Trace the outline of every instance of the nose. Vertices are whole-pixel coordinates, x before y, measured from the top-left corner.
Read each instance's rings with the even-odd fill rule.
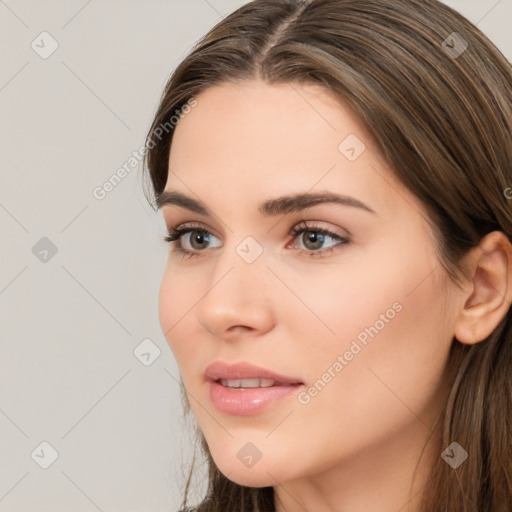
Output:
[[[242,336],[258,337],[271,330],[274,325],[274,318],[270,285],[272,274],[268,269],[262,256],[252,263],[247,263],[238,255],[234,249],[231,251],[224,249],[223,253],[219,256],[203,296],[196,309],[198,320],[204,329],[219,339],[232,341]]]

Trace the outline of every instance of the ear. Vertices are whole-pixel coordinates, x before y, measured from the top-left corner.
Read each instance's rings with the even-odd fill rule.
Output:
[[[470,291],[456,321],[454,335],[457,340],[464,344],[474,344],[487,338],[499,324],[506,314],[511,304],[512,298],[512,245],[504,233],[500,231],[493,231],[482,238],[479,246],[473,249],[469,255],[472,280],[469,287]]]

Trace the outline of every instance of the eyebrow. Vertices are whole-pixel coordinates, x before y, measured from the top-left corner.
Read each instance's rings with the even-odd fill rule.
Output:
[[[374,210],[356,198],[346,195],[341,195],[330,192],[319,192],[315,193],[301,193],[283,196],[267,200],[259,205],[258,210],[263,216],[275,216],[304,210],[323,203],[329,203],[358,208],[376,214]],[[212,216],[211,212],[203,203],[185,195],[177,191],[163,191],[156,199],[156,204],[159,209],[167,205],[174,205],[179,206],[208,217]]]

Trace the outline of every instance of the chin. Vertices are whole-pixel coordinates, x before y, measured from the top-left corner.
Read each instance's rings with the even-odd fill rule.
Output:
[[[231,481],[239,485],[249,487],[258,488],[276,485],[276,480],[280,480],[279,476],[275,475],[271,468],[270,470],[270,474],[263,469],[258,467],[248,468],[234,468],[231,466],[226,467],[219,467],[219,469],[223,475]],[[272,478],[274,475],[276,479]]]

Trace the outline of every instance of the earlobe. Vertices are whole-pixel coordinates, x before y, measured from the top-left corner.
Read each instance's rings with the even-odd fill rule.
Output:
[[[487,338],[494,330],[505,316],[511,305],[512,297],[512,244],[503,232],[493,231],[485,236],[479,245],[470,256],[471,260],[470,264],[472,280],[469,293],[464,296],[464,304],[456,321],[454,335],[457,340],[464,344],[474,344]]]

